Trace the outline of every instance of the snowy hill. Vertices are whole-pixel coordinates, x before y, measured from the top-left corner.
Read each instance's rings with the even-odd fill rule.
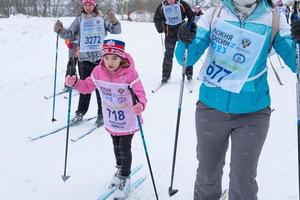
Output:
[[[56,122],[51,123],[52,107],[52,101],[43,99],[43,95],[51,95],[53,88],[53,81],[55,54],[55,44],[56,36],[53,30],[54,18],[38,18],[13,17],[6,19],[0,19],[0,45],[1,49],[0,62],[2,77],[0,81],[0,161],[0,200],[95,200],[107,186],[115,170],[111,138],[102,127],[76,143],[70,143],[69,148],[67,175],[72,176],[64,183],[61,178],[63,174],[66,130],[62,131],[54,135],[32,142],[28,140],[28,136],[34,137],[67,123],[67,105],[68,101],[61,96],[57,97],[55,113]],[[155,94],[151,94],[151,89],[155,88],[160,82],[163,53],[160,34],[157,33],[152,23],[127,22],[122,22],[124,36],[127,42],[126,49],[132,54],[147,93],[148,103],[144,116],[145,123],[143,127],[160,200],[171,199],[168,195],[168,189],[170,182],[179,90],[181,78],[181,67],[174,61],[171,83]],[[272,71],[269,72],[272,99],[272,108],[276,108],[272,114],[271,123],[268,137],[261,156],[258,170],[259,200],[298,200],[297,150],[295,77],[289,69],[280,67],[276,54],[272,59],[285,85],[279,86]],[[202,60],[195,66],[194,85],[194,93],[189,94],[186,87],[184,93],[174,184],[179,191],[172,199],[177,200],[192,200],[195,175],[197,166],[196,155],[196,143],[194,119],[195,104],[197,100],[199,83],[195,78],[200,69]],[[133,194],[131,199],[151,200],[155,198],[140,135],[137,133],[133,140],[133,166],[145,164],[141,174],[148,174],[148,180]],[[68,54],[67,49],[63,41],[59,39],[58,72],[58,91],[63,87],[64,77]],[[93,126],[94,120],[78,127],[70,128],[70,138],[77,137]],[[94,93],[87,116],[95,116],[97,108]],[[224,174],[224,188],[228,187],[229,156],[227,162]],[[72,103],[72,116],[77,108],[78,96],[74,96]],[[73,21],[72,17],[59,19],[67,26]]]

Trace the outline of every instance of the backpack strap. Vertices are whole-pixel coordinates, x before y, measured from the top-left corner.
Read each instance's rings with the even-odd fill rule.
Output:
[[[270,42],[269,51],[270,52],[272,48],[273,42],[274,39],[276,35],[279,31],[280,17],[279,13],[278,13],[274,10],[272,10],[272,33]],[[280,85],[284,85],[283,84],[271,60],[270,56],[269,54],[269,59],[272,69],[274,72],[275,76],[277,80]]]
[[[273,41],[276,35],[279,31],[280,15],[276,12],[273,10],[272,11],[272,33],[270,43],[269,51],[270,51],[272,47]]]
[[[213,10],[210,22],[210,28],[213,21],[213,17],[214,18],[216,13],[217,13],[217,17],[221,16],[220,15],[220,14],[222,7],[221,6],[217,6],[213,8],[215,9]],[[219,11],[217,10],[219,9]],[[218,14],[217,12],[218,11]]]

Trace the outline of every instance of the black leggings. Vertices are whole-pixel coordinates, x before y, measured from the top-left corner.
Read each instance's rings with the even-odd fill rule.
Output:
[[[120,175],[123,176],[129,176],[131,172],[132,155],[131,148],[131,144],[133,136],[133,134],[129,134],[131,135],[119,136],[113,136],[111,135],[113,143],[114,148],[114,152],[116,160],[116,163],[119,167],[120,165]]]
[[[83,62],[78,62],[79,75],[81,80],[85,80],[86,78],[90,76],[93,70],[97,64],[92,63],[87,61],[81,61]],[[79,98],[78,107],[76,113],[80,113],[84,116],[87,112],[89,107],[91,96],[91,94],[80,94]],[[98,115],[102,115],[102,108],[100,95],[98,90],[97,89],[95,90],[96,94],[97,101],[98,107]]]

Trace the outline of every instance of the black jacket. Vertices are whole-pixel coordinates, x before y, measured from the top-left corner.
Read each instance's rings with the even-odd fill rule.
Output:
[[[181,24],[175,25],[168,25],[165,23],[166,21],[163,11],[162,4],[165,5],[169,5],[167,1],[168,0],[165,0],[161,3],[160,3],[156,9],[153,20],[156,28],[159,34],[160,33],[165,32],[166,35],[177,36],[177,32],[179,27]],[[181,0],[176,0],[176,4],[179,1],[181,10],[182,19],[183,21],[186,17],[188,20],[188,22],[193,22],[195,17],[195,15],[188,3],[185,3],[187,2]]]

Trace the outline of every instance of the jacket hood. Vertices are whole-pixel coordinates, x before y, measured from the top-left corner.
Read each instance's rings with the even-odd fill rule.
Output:
[[[257,18],[265,14],[266,10],[271,10],[271,6],[268,4],[267,0],[260,0],[257,6],[251,15],[247,18],[249,20]],[[233,4],[232,0],[222,0],[223,5],[227,7],[230,11],[236,15],[237,15],[236,10]]]

